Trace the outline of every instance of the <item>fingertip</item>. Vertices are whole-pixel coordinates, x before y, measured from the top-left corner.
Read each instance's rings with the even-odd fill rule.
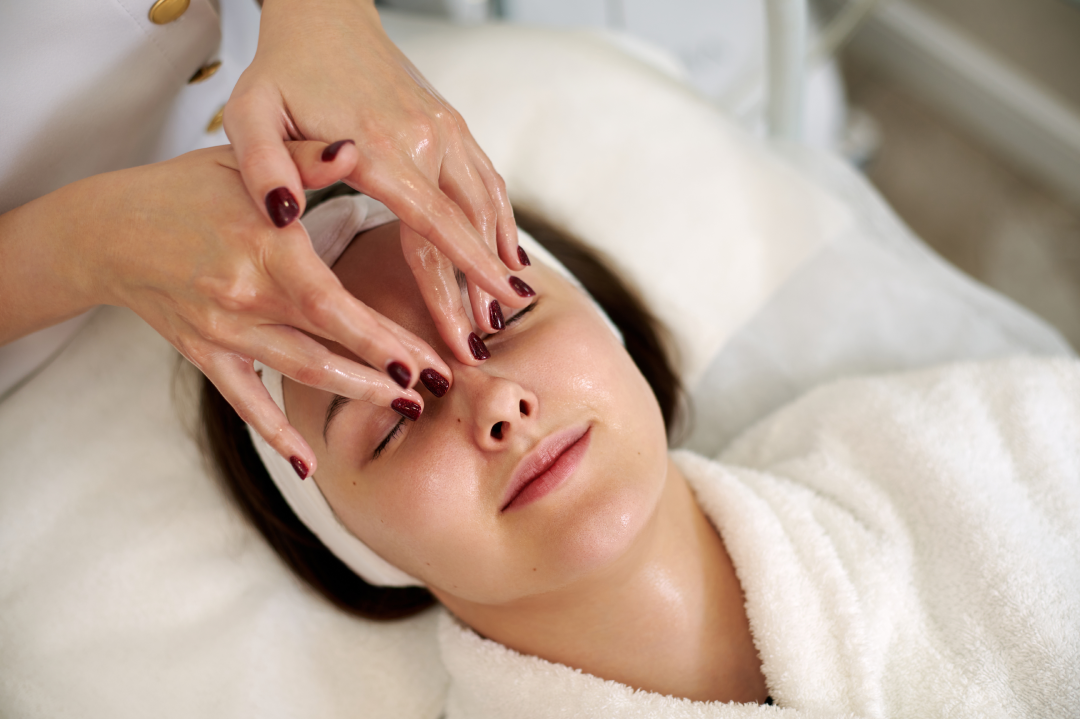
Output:
[[[411,421],[417,421],[421,416],[423,409],[419,403],[404,397],[400,397],[393,400],[390,406],[393,410],[403,417]]]
[[[431,368],[426,368],[420,372],[420,381],[431,394],[437,398],[443,397],[449,390],[451,385],[449,380],[439,372]]]
[[[328,144],[318,141],[289,141],[287,147],[304,187],[311,189],[322,188],[348,177],[354,170],[359,159],[355,141],[351,139],[344,139]]]
[[[289,225],[299,217],[301,212],[301,206],[292,192],[286,186],[280,186],[268,192],[265,197],[265,205],[268,216],[276,227],[283,228]]]
[[[536,292],[529,285],[519,278],[515,276],[511,276],[509,279],[509,284],[517,295],[522,298],[530,298],[535,296]]]
[[[388,363],[386,369],[386,373],[400,386],[407,389],[412,385],[412,374],[410,369],[403,363],[393,360]]]
[[[340,151],[344,146],[349,145],[355,146],[355,141],[351,139],[346,139],[344,140],[340,140],[329,145],[324,149],[321,155],[321,160],[326,163],[333,162],[337,157]]]
[[[295,471],[301,480],[304,480],[308,477],[309,471],[307,463],[297,455],[294,455],[289,458],[289,461]]]
[[[505,328],[505,322],[500,303],[496,300],[492,299],[489,305],[489,323],[493,331],[498,332]]]
[[[491,355],[489,350],[481,338],[475,332],[469,333],[468,343],[471,354],[476,361],[483,361],[489,359]]]

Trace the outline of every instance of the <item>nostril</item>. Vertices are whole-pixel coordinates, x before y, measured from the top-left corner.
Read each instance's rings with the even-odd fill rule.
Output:
[[[502,440],[503,430],[503,426],[504,422],[496,422],[492,427],[490,433],[491,437],[498,440]]]
[[[522,399],[519,403],[519,411],[522,416],[529,416],[530,412],[530,408],[527,402]]]

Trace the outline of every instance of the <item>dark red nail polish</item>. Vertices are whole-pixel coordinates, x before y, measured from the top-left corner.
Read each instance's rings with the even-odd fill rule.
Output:
[[[292,456],[290,459],[290,463],[302,481],[308,476],[308,468],[304,461],[297,456]]]
[[[388,375],[400,386],[404,388],[408,388],[411,378],[411,373],[405,365],[397,361],[393,361],[388,365],[386,370]]]
[[[531,262],[527,254],[523,248],[519,246],[517,249],[517,255],[519,260],[523,265],[530,266]]]
[[[391,404],[391,408],[402,416],[412,421],[416,421],[420,417],[422,410],[419,404],[404,398],[397,398]]]
[[[292,193],[285,187],[279,187],[266,194],[265,203],[269,216],[274,224],[279,228],[285,227],[297,218],[300,212],[300,207]]]
[[[332,162],[336,157],[342,147],[347,144],[355,144],[354,140],[348,139],[344,140],[340,140],[329,145],[325,148],[321,156],[322,162]]]
[[[474,333],[470,333],[468,340],[469,346],[474,358],[478,360],[485,360],[490,358],[490,352],[479,336]]]
[[[489,306],[489,317],[492,328],[497,331],[504,329],[505,324],[501,306],[497,300],[493,300]]]
[[[520,279],[512,275],[509,280],[510,285],[519,296],[524,297],[531,297],[536,295],[535,291],[530,286]]]
[[[439,373],[432,369],[428,368],[421,371],[420,376],[420,380],[424,385],[435,397],[440,398],[444,396],[449,389],[449,381]]]

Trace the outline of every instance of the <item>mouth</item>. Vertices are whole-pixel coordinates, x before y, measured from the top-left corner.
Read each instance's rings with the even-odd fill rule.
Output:
[[[545,439],[523,458],[514,472],[503,498],[501,512],[521,508],[547,495],[573,474],[586,452],[591,439],[590,425],[561,431]]]

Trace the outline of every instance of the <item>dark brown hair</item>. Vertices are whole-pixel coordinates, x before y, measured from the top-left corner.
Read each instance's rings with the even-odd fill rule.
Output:
[[[200,405],[202,440],[206,454],[226,490],[244,514],[294,572],[328,600],[348,612],[366,618],[387,620],[412,616],[436,601],[426,589],[370,586],[333,555],[294,514],[267,473],[252,444],[245,425],[209,380],[202,378]],[[623,333],[626,349],[648,382],[657,398],[670,440],[680,412],[682,394],[679,379],[674,370],[665,329],[630,288],[594,250],[567,235],[537,215],[524,210],[515,209],[517,224],[545,247],[576,276]],[[308,209],[328,199],[354,192],[343,185],[336,185],[309,196]]]

